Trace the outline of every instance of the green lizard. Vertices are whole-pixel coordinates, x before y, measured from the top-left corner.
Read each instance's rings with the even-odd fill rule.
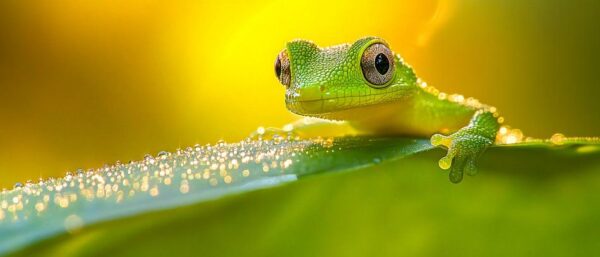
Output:
[[[451,182],[458,183],[463,179],[463,172],[473,176],[477,172],[475,162],[488,147],[495,143],[514,143],[522,141],[522,132],[501,125],[503,118],[499,116],[494,107],[483,104],[472,98],[465,99],[462,95],[450,95],[440,92],[419,79],[411,67],[398,55],[393,53],[385,41],[376,37],[365,37],[351,44],[346,44],[325,48],[321,48],[309,41],[297,40],[287,43],[286,48],[278,55],[275,65],[276,74],[279,80],[286,88],[285,98],[287,107],[292,112],[303,116],[314,117],[326,120],[342,121],[359,133],[382,135],[430,136],[432,145],[447,147],[447,155],[439,160],[439,166],[443,169],[450,169],[449,177]]]

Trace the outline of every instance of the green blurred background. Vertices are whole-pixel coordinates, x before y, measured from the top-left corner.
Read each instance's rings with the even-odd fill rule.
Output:
[[[554,131],[570,135],[600,135],[600,77],[600,1],[544,1],[540,0],[518,1],[452,1],[330,1],[220,1],[216,3],[189,1],[46,1],[1,1],[0,10],[0,187],[9,187],[17,181],[60,175],[69,170],[94,167],[120,160],[140,159],[145,154],[224,139],[234,141],[241,139],[260,125],[280,126],[297,118],[284,108],[282,88],[273,75],[273,61],[286,41],[296,38],[310,39],[323,46],[352,41],[366,35],[382,36],[412,65],[424,80],[444,91],[472,96],[498,107],[509,125],[521,128],[528,136],[549,137]]]

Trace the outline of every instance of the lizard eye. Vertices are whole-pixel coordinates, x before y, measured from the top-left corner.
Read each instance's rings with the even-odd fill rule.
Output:
[[[290,70],[290,64],[287,52],[288,51],[284,50],[279,53],[275,62],[275,72],[280,83],[287,87],[286,88],[290,86],[291,77]]]
[[[376,43],[366,48],[363,53],[361,59],[361,67],[364,78],[373,85],[370,86],[377,88],[382,88],[386,86],[385,84],[391,80],[395,71],[394,66],[393,55],[390,49],[385,45],[381,43]]]

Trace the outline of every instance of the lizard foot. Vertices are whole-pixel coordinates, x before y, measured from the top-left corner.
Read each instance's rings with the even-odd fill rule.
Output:
[[[476,175],[477,174],[476,161],[489,145],[493,143],[490,139],[479,135],[469,128],[464,128],[450,135],[446,136],[439,134],[434,134],[430,139],[432,146],[442,146],[448,149],[447,155],[439,160],[439,167],[445,170],[450,169],[449,178],[451,182],[458,183],[462,181],[464,172],[471,176]]]

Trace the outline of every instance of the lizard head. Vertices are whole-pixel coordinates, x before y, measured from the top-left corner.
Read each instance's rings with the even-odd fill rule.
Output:
[[[344,44],[325,48],[321,48],[309,41],[301,40],[295,40],[287,43],[285,48],[277,57],[275,64],[275,71],[280,83],[286,87],[286,105],[289,110],[300,115],[334,119],[342,119],[341,114],[352,109],[370,107],[397,101],[406,96],[409,86],[416,84],[416,76],[410,67],[404,63],[399,55],[395,55],[384,40],[374,37],[365,37],[351,44]]]

